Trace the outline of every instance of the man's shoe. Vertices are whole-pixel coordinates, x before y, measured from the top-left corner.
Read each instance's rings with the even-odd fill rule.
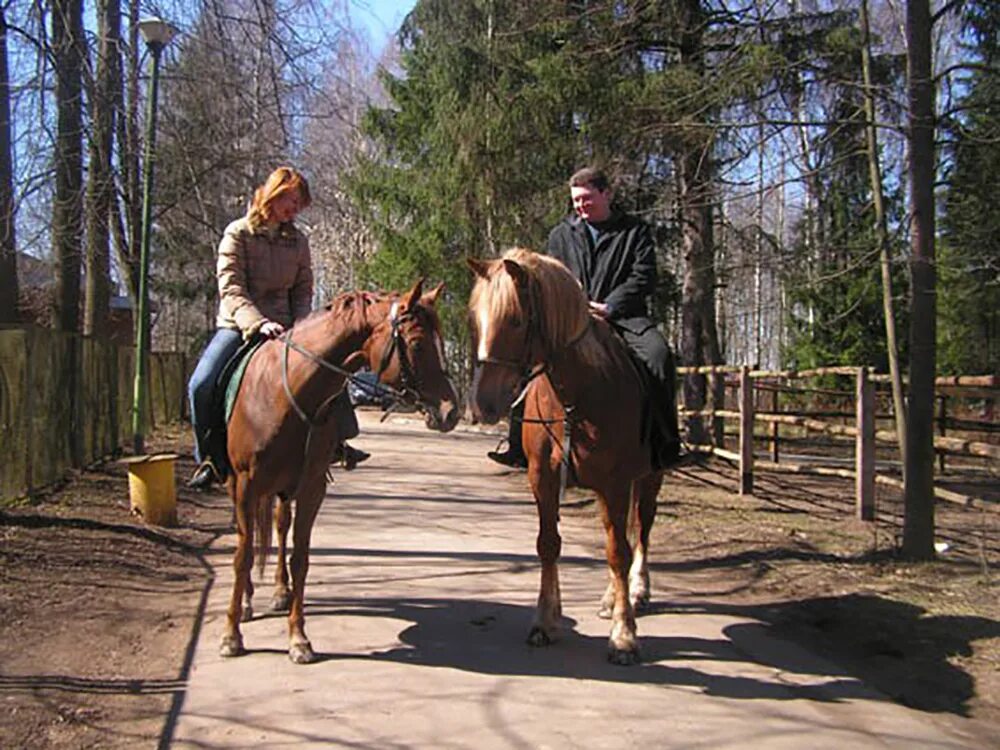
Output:
[[[333,463],[343,463],[345,471],[351,471],[360,463],[368,459],[371,454],[367,452],[349,445],[346,441],[342,441],[338,446],[333,455]]]
[[[523,469],[527,469],[527,460],[523,453],[512,450],[508,448],[506,451],[488,451],[487,457],[500,464],[512,468]]]
[[[344,441],[343,446],[344,462],[345,470],[349,471],[354,469],[356,465],[368,459],[371,454],[363,450],[355,448]]]
[[[216,474],[212,466],[209,462],[206,461],[199,465],[192,476],[187,483],[187,487],[197,490],[202,491],[210,489],[216,478]]]

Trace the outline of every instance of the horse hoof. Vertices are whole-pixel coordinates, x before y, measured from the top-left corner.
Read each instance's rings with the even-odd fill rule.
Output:
[[[612,619],[613,609],[610,605],[608,605],[602,603],[600,608],[597,613],[597,616],[602,619]]]
[[[289,657],[292,662],[296,664],[306,664],[314,662],[316,657],[309,642],[291,644],[289,651]]]
[[[632,602],[633,609],[635,613],[646,611],[648,609],[650,602],[650,598],[649,594],[643,594],[636,597]]]
[[[535,625],[531,630],[527,639],[528,644],[535,647],[542,647],[550,645],[553,641],[550,635],[541,628]]]
[[[608,656],[608,661],[615,665],[624,666],[631,666],[640,663],[640,656],[638,648],[626,649],[617,648],[609,645]]]
[[[242,623],[246,623],[251,621],[253,617],[253,610],[251,606],[245,605],[242,610],[240,619]]]
[[[288,612],[290,608],[291,593],[286,593],[284,594],[277,594],[272,597],[270,604],[270,612]]]
[[[227,636],[222,639],[219,652],[221,657],[234,657],[242,655],[244,651],[242,640],[240,637]]]

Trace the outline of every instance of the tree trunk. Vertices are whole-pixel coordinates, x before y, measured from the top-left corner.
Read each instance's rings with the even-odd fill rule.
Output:
[[[712,157],[712,135],[707,131],[703,139],[693,138],[675,160],[684,262],[681,311],[680,361],[684,366],[695,366],[722,361],[717,331],[714,294],[715,286],[714,240],[712,219],[714,163]],[[681,62],[704,77],[704,54],[702,39],[705,27],[704,13],[699,0],[685,0],[685,17],[681,46]],[[690,374],[684,377],[683,390],[685,410],[701,411],[706,405],[706,379],[704,375]],[[708,443],[708,434],[701,416],[691,416],[687,422],[688,441],[698,444]],[[720,381],[716,378],[713,390],[717,397]]]
[[[141,242],[141,202],[139,157],[141,149],[138,114],[139,100],[139,35],[138,31],[139,9],[138,0],[127,0],[129,17],[128,24],[128,39],[125,46],[127,63],[124,77],[124,115],[118,118],[119,168],[121,176],[121,190],[112,194],[113,203],[111,225],[120,274],[133,305],[133,310],[137,309],[139,269],[139,250]]]
[[[52,0],[52,45],[55,64],[57,123],[56,145],[54,154],[55,182],[52,223],[52,244],[56,267],[56,285],[53,323],[60,331],[79,331],[82,228],[82,84],[81,80],[83,27],[82,22],[82,0]]]
[[[891,263],[887,220],[884,206],[882,176],[879,160],[878,142],[875,122],[876,115],[872,85],[868,4],[867,0],[862,0],[861,20],[863,37],[862,60],[864,87],[863,93],[866,116],[866,139],[878,244],[879,248],[882,284],[883,310],[886,334],[886,344],[891,380],[896,430],[902,463],[906,465],[906,410],[902,386],[894,311],[891,274]]]
[[[935,127],[931,51],[931,21],[929,0],[906,0],[908,68],[909,128],[908,134],[911,212],[911,302],[908,430],[906,435],[907,461],[904,470],[904,504],[903,555],[912,559],[932,559],[934,555],[934,499],[933,486],[934,386],[936,371],[936,296],[934,191],[935,167],[934,135]]]
[[[84,314],[84,334],[91,335],[105,330],[109,314],[110,290],[109,235],[114,186],[111,161],[116,105],[119,100],[119,82],[120,0],[99,0],[99,42],[96,80],[91,98],[93,131],[90,148],[89,171],[86,206],[87,233],[86,280]]]
[[[0,5],[0,324],[17,322],[19,318],[18,309],[19,294],[16,261],[13,180],[13,167],[11,147],[11,115],[9,79],[7,57],[7,29],[4,5]]]

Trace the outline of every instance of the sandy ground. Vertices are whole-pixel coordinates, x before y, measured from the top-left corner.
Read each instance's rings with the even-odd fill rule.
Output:
[[[230,582],[226,539],[211,560],[219,576],[210,598],[186,696],[172,736],[177,747],[277,746],[290,742],[327,746],[402,747],[623,747],[627,746],[786,747],[962,747],[973,740],[958,726],[948,726],[892,702],[840,668],[776,635],[766,623],[717,607],[732,583],[717,571],[660,576],[657,606],[640,621],[645,663],[635,669],[612,666],[604,659],[608,624],[595,615],[607,579],[593,513],[564,514],[561,580],[566,621],[563,639],[546,650],[525,645],[538,583],[534,551],[536,522],[523,477],[494,469],[482,456],[494,439],[473,434],[432,435],[411,421],[379,426],[368,422],[358,443],[374,457],[357,471],[338,476],[315,528],[308,588],[308,630],[321,662],[304,668],[288,662],[285,618],[264,616],[245,626],[248,655],[227,660],[216,655]]]
[[[774,486],[764,479],[756,501],[735,504],[724,467],[684,471],[667,482],[654,543],[653,607],[639,622],[644,661],[634,668],[615,667],[604,660],[608,623],[595,615],[607,576],[593,502],[584,491],[573,493],[562,515],[563,638],[544,650],[525,645],[538,585],[535,513],[523,474],[497,468],[483,457],[497,438],[472,429],[439,436],[406,417],[381,423],[368,411],[357,444],[374,455],[353,473],[338,472],[316,525],[307,588],[307,630],[320,659],[307,667],[288,662],[285,618],[265,613],[270,585],[258,584],[257,617],[243,628],[248,654],[227,660],[217,655],[231,582],[232,535],[224,496],[181,494],[181,527],[167,531],[143,527],[124,516],[119,469],[85,473],[39,507],[6,510],[1,522],[0,643],[0,747],[600,747],[987,747],[1000,745],[994,659],[1000,638],[989,565],[996,565],[994,521],[977,519],[980,539],[962,534],[969,558],[921,567],[897,565],[886,559],[893,523],[861,528],[852,521],[841,489]],[[164,448],[184,439],[180,433],[162,436]]]

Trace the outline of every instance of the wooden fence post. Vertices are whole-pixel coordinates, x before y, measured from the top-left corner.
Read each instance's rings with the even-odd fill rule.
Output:
[[[874,387],[868,375],[868,368],[862,367],[857,369],[856,384],[856,422],[857,432],[855,450],[855,473],[856,509],[857,517],[861,520],[870,521],[875,519],[875,431],[874,408]]]
[[[771,424],[771,460],[775,463],[779,463],[779,431],[780,423],[776,421]],[[776,382],[772,392],[771,407],[771,411],[776,414],[779,412],[779,387]]]
[[[743,366],[740,371],[740,384],[739,393],[740,415],[739,443],[740,495],[753,495],[753,429],[754,425],[753,388],[749,367]]]
[[[939,426],[939,433],[942,437],[946,435],[947,414],[947,395],[943,394],[939,396],[939,405],[940,409],[938,422]],[[939,470],[942,475],[945,471],[945,453],[943,450],[938,453],[939,461]]]
[[[710,377],[711,389],[711,400],[713,411],[725,410],[726,406],[726,379],[724,373],[713,373]],[[725,448],[725,419],[718,416],[713,416],[712,421],[712,435],[713,443],[716,447]],[[721,399],[721,403],[716,402]]]

